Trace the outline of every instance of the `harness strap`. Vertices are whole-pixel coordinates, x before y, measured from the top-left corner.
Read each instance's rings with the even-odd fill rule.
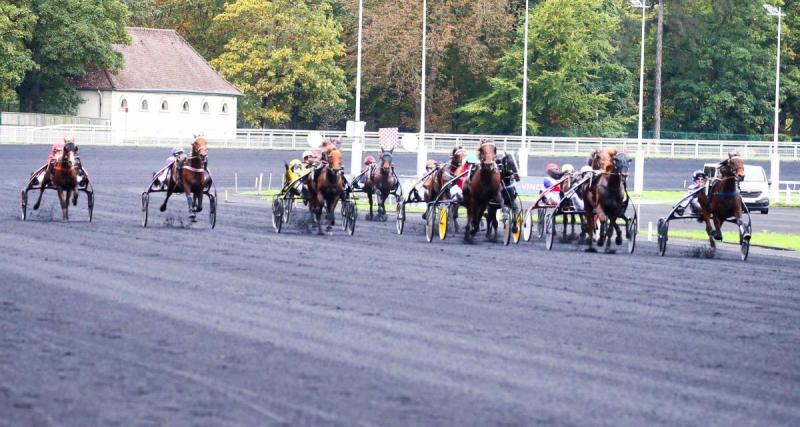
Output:
[[[189,170],[193,172],[199,173],[203,173],[206,171],[203,169],[195,168],[188,165],[183,165],[182,168],[183,169]]]

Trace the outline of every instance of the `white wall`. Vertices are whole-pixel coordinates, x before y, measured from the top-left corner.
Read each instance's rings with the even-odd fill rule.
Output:
[[[110,118],[111,126],[114,130],[123,132],[127,137],[147,137],[190,138],[196,134],[202,134],[209,138],[232,139],[236,137],[237,97],[220,95],[186,94],[167,94],[123,91],[103,91],[103,118]],[[78,91],[85,101],[79,108],[79,116],[98,117],[99,99],[96,91]],[[127,113],[122,107],[122,100],[127,100]],[[183,111],[184,102],[188,102],[189,112]],[[167,102],[167,111],[162,110],[162,101]],[[147,101],[147,111],[142,108],[142,102]],[[203,110],[204,103],[208,105],[208,112]],[[223,105],[227,105],[227,112],[222,111]]]
[[[80,104],[76,115],[80,117],[101,118],[109,119],[111,110],[112,93],[109,91],[97,91],[84,90],[78,92],[84,101]]]

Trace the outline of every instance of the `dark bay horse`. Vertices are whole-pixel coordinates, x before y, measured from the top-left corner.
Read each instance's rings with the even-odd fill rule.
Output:
[[[722,240],[721,225],[729,218],[735,218],[738,225],[742,225],[742,199],[737,184],[744,179],[744,163],[738,152],[732,150],[729,154],[727,159],[719,163],[717,176],[708,186],[706,191],[701,191],[698,196],[711,247],[715,247],[715,240]],[[710,226],[713,219],[714,229]]]
[[[512,155],[508,153],[504,153],[496,162],[498,166],[502,183],[501,194],[504,204],[514,209],[517,207],[517,195],[516,182],[520,181],[516,161]],[[498,228],[497,212],[501,207],[494,203],[490,203],[487,209],[487,229],[491,226],[496,232]],[[509,220],[511,223],[513,233],[517,233],[517,225],[512,216]],[[511,211],[512,215],[517,212]]]
[[[588,252],[597,252],[593,245],[592,237],[596,223],[600,223],[600,232],[597,242],[598,246],[605,246],[606,253],[615,253],[609,248],[610,240],[616,229],[617,236],[615,241],[616,245],[622,245],[622,234],[616,219],[624,216],[624,212],[627,205],[625,185],[629,167],[629,162],[624,153],[617,151],[614,147],[603,150],[596,150],[590,158],[589,163],[595,171],[595,178],[586,184],[583,193],[587,223],[586,225],[589,243]]]
[[[464,239],[467,243],[473,242],[474,236],[479,230],[481,218],[487,210],[492,202],[498,205],[501,210],[505,205],[501,194],[502,184],[502,179],[496,163],[497,150],[493,140],[482,140],[478,152],[480,165],[474,166],[468,179],[464,184],[464,203],[467,209],[467,221]],[[496,242],[497,234],[497,222],[487,221],[486,238]]]
[[[334,144],[325,144],[320,166],[306,176],[304,183],[309,193],[309,207],[312,217],[318,228],[318,234],[323,234],[321,220],[323,208],[325,208],[327,222],[326,231],[330,232],[335,224],[335,211],[336,207],[345,187],[345,180],[342,165],[342,154]]]
[[[378,207],[377,221],[387,221],[385,202],[389,195],[397,189],[399,185],[399,180],[395,172],[392,157],[392,150],[386,151],[383,148],[377,164],[372,165],[365,175],[364,190],[368,197],[370,211],[366,216],[367,220],[373,220],[373,194],[376,196]]]
[[[77,204],[78,166],[76,159],[77,147],[73,140],[66,140],[63,149],[56,156],[53,162],[48,164],[37,201],[32,209],[36,210],[39,208],[44,190],[48,185],[52,185],[56,189],[61,207],[62,215],[62,220],[67,221],[69,217],[68,211],[70,200],[74,206]]]
[[[196,213],[202,211],[202,203],[204,191],[209,183],[207,177],[207,160],[208,154],[207,141],[201,137],[196,137],[192,145],[192,151],[189,157],[175,161],[172,166],[170,179],[167,186],[167,194],[165,199],[160,208],[161,213],[165,211],[167,207],[167,203],[172,193],[183,192],[186,198],[191,220],[196,222]]]
[[[438,166],[438,169],[430,175],[423,185],[425,189],[424,202],[431,202],[437,197],[445,183],[455,177],[455,173],[463,161],[466,155],[466,150],[458,144],[452,150],[449,162]]]

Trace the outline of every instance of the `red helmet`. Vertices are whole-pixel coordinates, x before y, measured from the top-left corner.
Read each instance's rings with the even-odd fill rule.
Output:
[[[557,164],[553,162],[550,162],[545,165],[545,170],[546,172],[552,170],[560,170],[560,166]]]
[[[373,164],[374,162],[374,158],[370,155],[369,155],[365,157],[364,162],[365,165]]]

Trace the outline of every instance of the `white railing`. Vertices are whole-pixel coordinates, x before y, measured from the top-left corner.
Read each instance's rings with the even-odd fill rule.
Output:
[[[779,181],[779,187],[780,201],[785,203],[800,202],[800,181]]]
[[[184,138],[170,138],[147,136],[137,136],[105,126],[77,125],[62,125],[42,127],[8,126],[2,125],[0,129],[0,143],[37,144],[50,144],[67,136],[75,136],[80,143],[87,145],[138,145],[169,146],[191,143],[191,135]],[[773,143],[769,141],[676,140],[663,140],[644,140],[643,148],[648,157],[667,158],[693,158],[720,159],[730,150],[738,150],[746,159],[768,159]],[[311,130],[237,129],[235,138],[209,138],[211,144],[221,147],[278,150],[302,150],[308,148],[307,140]],[[530,154],[534,156],[584,156],[593,149],[612,145],[630,153],[636,151],[638,140],[630,138],[584,138],[527,136],[527,142]],[[425,143],[430,153],[448,153],[456,143],[470,149],[477,148],[482,138],[489,138],[495,141],[499,150],[514,152],[521,148],[521,138],[516,136],[450,134],[426,134]],[[783,160],[800,160],[800,144],[791,142],[779,142],[779,152]],[[344,130],[319,131],[323,138],[340,139],[345,150],[350,150],[353,139],[346,137]],[[379,149],[377,132],[366,132],[365,137],[366,150],[373,152]]]
[[[63,115],[32,113],[6,112],[0,112],[0,125],[29,126],[40,127],[58,125],[84,125],[107,126],[111,123],[108,119]]]

